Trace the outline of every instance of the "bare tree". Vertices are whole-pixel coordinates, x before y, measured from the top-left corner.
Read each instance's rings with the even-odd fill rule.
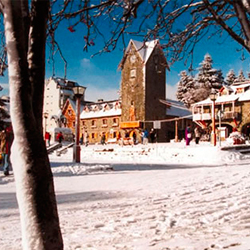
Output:
[[[46,31],[49,9],[49,0],[32,1],[30,10],[28,0],[13,1],[9,0],[1,0],[1,8],[4,19],[5,35],[8,60],[9,81],[10,89],[10,110],[14,135],[14,139],[11,158],[15,177],[17,198],[20,211],[22,231],[23,249],[63,249],[63,244],[59,225],[52,173],[43,137],[42,128],[42,116],[44,87],[45,67],[45,53]]]
[[[98,1],[82,0],[66,0],[51,1],[51,7],[49,0],[0,0],[2,14],[4,21],[5,36],[3,48],[0,52],[0,75],[7,68],[6,53],[8,57],[8,67],[9,75],[11,116],[15,138],[12,150],[13,154],[11,158],[15,175],[17,195],[21,218],[23,245],[24,249],[36,250],[45,249],[49,250],[58,249],[64,249],[60,230],[55,197],[53,180],[42,132],[42,117],[45,70],[45,49],[46,37],[51,43],[51,49],[63,55],[56,37],[56,31],[59,24],[68,19],[72,20],[68,30],[73,33],[79,26],[85,32],[83,49],[87,50],[89,46],[94,46],[96,37],[103,37],[104,47],[96,53],[109,52],[114,50],[120,40],[126,45],[126,35],[143,37],[144,41],[159,38],[165,48],[170,64],[194,54],[195,45],[204,37],[217,35],[221,36],[224,32],[241,46],[246,51],[250,52],[250,25],[248,17],[250,12],[249,1],[243,0],[234,1],[206,0],[197,1],[193,0],[186,1],[168,0],[127,0],[123,1],[111,0]],[[106,32],[107,28],[111,32]]]

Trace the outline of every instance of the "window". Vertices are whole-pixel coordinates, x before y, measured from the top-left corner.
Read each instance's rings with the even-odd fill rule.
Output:
[[[72,115],[72,110],[68,110],[68,115]]]
[[[113,126],[118,126],[119,124],[118,118],[113,118]]]
[[[73,127],[75,127],[75,122],[73,122]]]
[[[91,123],[91,125],[92,127],[96,127],[96,120],[92,120]]]
[[[130,78],[135,78],[136,76],[136,69],[131,69],[130,74]]]
[[[95,139],[95,133],[92,133],[91,136],[92,139]]]
[[[82,126],[85,127],[85,121],[82,121]]]
[[[103,119],[102,122],[102,127],[107,127],[108,125],[107,126],[107,122],[108,124],[107,119]]]

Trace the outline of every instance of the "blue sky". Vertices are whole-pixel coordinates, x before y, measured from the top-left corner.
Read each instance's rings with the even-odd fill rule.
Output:
[[[120,43],[114,51],[91,57],[91,55],[99,51],[102,47],[101,41],[99,39],[95,39],[95,46],[90,47],[88,52],[83,51],[84,41],[83,43],[84,30],[80,28],[76,28],[76,32],[71,32],[66,28],[70,26],[70,20],[59,28],[56,38],[60,44],[68,65],[67,70],[67,78],[71,80],[76,81],[81,85],[86,86],[87,88],[85,96],[86,100],[96,101],[97,99],[112,100],[118,98],[118,92],[120,85],[121,77],[121,73],[118,69],[118,66],[123,56],[123,47]],[[250,63],[248,53],[245,53],[246,60],[240,60],[241,56],[241,52],[237,52],[240,48],[240,46],[229,38],[223,43],[218,43],[216,36],[208,40],[203,39],[196,48],[193,67],[198,68],[200,63],[204,58],[205,54],[208,53],[212,56],[214,68],[222,70],[224,77],[230,69],[234,69],[235,73],[238,74],[239,70],[243,69],[246,77],[248,72],[250,72]],[[188,69],[188,64],[186,67],[183,61],[175,63],[167,73],[166,80],[166,97],[169,98],[175,99],[176,85],[179,80],[179,75],[180,71]],[[64,64],[62,60],[59,56],[56,56],[55,71],[55,76],[64,77]],[[6,73],[6,77],[0,77],[0,84],[4,89],[0,94],[8,94],[8,78]],[[52,66],[47,59],[46,78],[52,77]],[[139,41],[141,39],[127,36],[125,41],[128,42],[132,38]],[[47,54],[49,55],[49,50]]]

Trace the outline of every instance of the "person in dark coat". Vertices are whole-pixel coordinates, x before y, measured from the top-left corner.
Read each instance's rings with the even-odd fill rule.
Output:
[[[156,138],[156,134],[153,128],[152,128],[150,132],[150,139],[151,143],[154,143]]]

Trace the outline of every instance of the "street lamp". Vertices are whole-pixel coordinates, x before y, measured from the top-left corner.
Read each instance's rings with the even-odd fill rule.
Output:
[[[80,100],[83,95],[84,95],[86,88],[81,86],[80,86],[73,87],[73,89],[74,95],[76,99],[76,116],[75,133],[75,142],[73,154],[73,158],[74,162],[80,162],[80,147],[79,143],[80,131]]]
[[[212,102],[212,134],[211,132],[212,137],[213,145],[216,146],[216,140],[215,125],[215,102],[217,98],[217,94],[215,89],[211,89],[210,95],[209,96]]]
[[[49,114],[47,113],[49,112],[44,112],[45,125],[44,128],[44,133],[46,133],[47,127],[47,119]]]

